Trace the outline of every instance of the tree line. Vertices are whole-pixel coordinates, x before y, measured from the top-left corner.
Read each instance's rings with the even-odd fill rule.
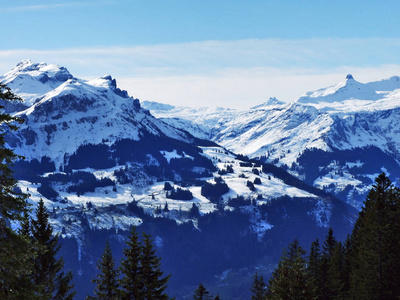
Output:
[[[322,244],[317,240],[312,243],[308,256],[296,239],[283,252],[282,256],[268,283],[264,283],[263,277],[255,273],[252,290],[252,300],[272,299],[400,299],[400,189],[394,186],[386,175],[382,172],[377,178],[364,203],[351,235],[349,235],[344,243],[336,240],[331,228]]]

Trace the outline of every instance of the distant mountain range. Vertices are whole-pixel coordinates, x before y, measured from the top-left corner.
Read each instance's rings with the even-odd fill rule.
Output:
[[[349,73],[344,81],[329,87],[306,93],[292,103],[284,103],[272,97],[265,103],[244,111],[218,108],[216,109],[161,106],[151,102],[143,102],[142,106],[150,110],[152,114],[175,127],[185,129],[195,136],[209,139],[236,153],[274,163],[287,169],[290,173],[311,184],[334,194],[359,209],[376,176],[385,170],[395,180],[400,177],[399,161],[400,157],[400,78],[396,76],[385,80],[367,83],[359,83]]]
[[[134,225],[153,236],[165,271],[171,273],[170,294],[178,299],[186,299],[200,282],[206,283],[214,294],[219,293],[224,300],[249,298],[252,274],[257,270],[267,277],[280,256],[282,249],[296,237],[306,246],[317,237],[323,239],[329,227],[333,227],[339,239],[343,239],[351,230],[358,209],[376,175],[385,171],[395,178],[400,176],[397,132],[400,90],[399,77],[363,85],[348,75],[345,81],[329,88],[305,94],[294,103],[286,103],[273,98],[262,104],[245,111],[223,108],[188,108],[137,100],[119,88],[115,79],[108,75],[89,81],[76,78],[64,67],[25,60],[0,79],[26,101],[19,104],[6,104],[6,111],[25,120],[19,130],[7,134],[8,145],[26,158],[14,164],[15,175],[20,181],[20,188],[31,195],[29,201],[34,204],[42,197],[51,214],[51,224],[62,237],[64,259],[74,273],[79,299],[92,291],[90,280],[96,275],[95,263],[100,256],[106,240],[110,240],[117,259],[122,256],[122,248],[130,226]]]

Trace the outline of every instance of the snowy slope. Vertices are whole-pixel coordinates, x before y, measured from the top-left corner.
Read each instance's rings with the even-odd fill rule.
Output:
[[[400,99],[400,82],[398,77],[393,77],[389,79],[365,84],[356,81],[350,74],[344,81],[330,87],[307,93],[299,98],[295,103],[284,103],[273,98],[265,103],[245,111],[220,110],[214,114],[206,114],[202,111],[183,107],[166,110],[150,110],[154,115],[161,117],[167,122],[179,128],[188,121],[200,126],[207,124],[212,128],[209,132],[213,141],[217,142],[233,152],[240,153],[254,157],[267,156],[272,160],[277,159],[290,166],[305,149],[314,148],[329,150],[333,148],[346,149],[375,145],[384,151],[400,157],[396,149],[400,149],[400,140],[398,134]],[[221,117],[217,119],[218,113]]]
[[[18,83],[17,93],[28,100],[24,103],[31,106],[14,114],[26,120],[17,135],[9,139],[11,146],[16,148],[16,152],[24,156],[29,160],[41,158],[45,152],[56,164],[57,168],[63,164],[65,155],[71,155],[82,145],[107,143],[111,146],[116,140],[126,139],[139,140],[144,133],[159,136],[167,136],[171,138],[190,142],[192,138],[185,133],[172,127],[157,119],[140,107],[139,101],[128,96],[126,92],[117,88],[115,79],[108,75],[91,81],[87,81],[74,78],[62,67],[43,64],[34,64],[25,60],[4,77],[8,80],[12,78],[10,86],[14,87]],[[43,76],[55,79],[41,82]],[[57,80],[61,76],[65,81]],[[66,77],[57,75],[61,73]]]
[[[62,185],[58,185],[59,197],[62,201],[49,200],[44,198],[47,208],[57,211],[57,219],[51,220],[55,230],[61,232],[62,227],[67,228],[67,233],[74,234],[82,229],[73,228],[76,224],[68,225],[65,221],[73,217],[84,207],[89,203],[94,207],[98,207],[99,213],[95,214],[87,213],[88,221],[92,228],[104,228],[108,229],[114,227],[124,230],[129,230],[129,226],[141,224],[142,220],[135,215],[127,215],[122,211],[111,212],[105,208],[112,206],[119,206],[123,207],[133,200],[148,214],[174,219],[178,223],[191,221],[188,213],[194,204],[198,206],[202,215],[217,210],[217,205],[202,195],[200,186],[193,186],[183,188],[191,191],[193,195],[193,200],[176,200],[168,198],[164,186],[165,181],[152,183],[139,190],[135,185],[117,183],[115,190],[111,186],[98,188],[93,192],[89,192],[79,195],[68,192]],[[277,198],[288,196],[292,198],[307,198],[315,201],[314,209],[308,213],[314,218],[320,227],[327,227],[330,223],[329,217],[321,221],[320,214],[330,216],[332,207],[329,203],[325,203],[319,196],[288,184],[271,173],[263,173],[260,167],[242,166],[242,161],[236,158],[236,155],[226,152],[222,147],[202,147],[203,155],[212,160],[219,170],[224,169],[228,165],[232,166],[234,172],[222,175],[215,171],[210,178],[203,178],[210,183],[214,183],[214,177],[221,177],[229,187],[229,191],[221,197],[226,209],[234,209],[229,204],[229,199],[241,195],[246,199],[256,201],[257,205],[267,204]],[[22,191],[30,193],[29,202],[35,203],[44,196],[37,191],[40,185],[23,180],[19,183]],[[88,169],[82,170],[94,174],[98,179],[107,178],[115,180],[114,171],[119,168],[100,170]],[[262,235],[274,226],[264,219],[252,222],[254,226],[262,226],[263,230],[257,227],[257,232]],[[258,177],[262,183],[257,185],[255,190],[251,191],[246,184],[248,180],[252,182]],[[156,213],[158,207],[163,208],[167,203],[169,210],[168,215],[162,212]],[[254,174],[254,169],[259,171],[258,175]],[[54,174],[63,174],[56,171]],[[320,211],[323,204],[324,210]]]
[[[297,101],[299,103],[314,103],[327,102],[325,103],[340,102],[346,100],[352,99],[371,100],[376,100],[380,98],[379,94],[375,91],[373,87],[366,84],[361,83],[355,80],[351,74],[348,74],[345,80],[335,85],[315,91],[309,92],[300,97]]]
[[[143,101],[141,104],[143,108],[150,110],[154,116],[163,120],[167,123],[173,126],[187,131],[198,138],[207,139],[211,139],[225,123],[233,118],[237,113],[237,111],[233,109],[219,107],[215,108],[199,107],[195,108],[189,107],[176,107],[155,102]]]
[[[354,175],[370,178],[381,171],[382,167],[388,169],[392,168],[393,180],[400,176],[400,172],[393,170],[399,168],[400,154],[400,77],[392,77],[388,79],[369,83],[361,83],[355,80],[351,75],[347,75],[345,80],[333,86],[306,93],[293,103],[284,103],[272,98],[266,103],[244,111],[238,111],[232,112],[219,122],[214,122],[212,129],[209,133],[213,141],[236,153],[240,153],[252,157],[260,157],[268,161],[288,166],[293,173],[320,187],[324,186],[302,174],[307,171],[301,170],[304,166],[296,165],[307,149],[318,149],[331,153],[376,147],[381,152],[376,155],[385,156],[386,162],[364,174],[361,167],[359,173]],[[179,128],[183,125],[189,127],[185,122],[194,122],[194,126],[207,123],[213,117],[194,111],[189,113],[189,109],[180,108],[181,113],[174,109],[161,112],[151,110],[155,115],[162,116],[165,121]],[[338,193],[348,185],[355,187],[357,191],[364,194],[356,201],[355,207],[359,207],[363,197],[373,181],[369,179],[359,178],[354,181],[351,177],[343,181],[348,184],[339,184],[342,188],[332,190]],[[350,163],[356,163],[356,156],[352,156]],[[319,175],[330,178],[332,174],[328,173]],[[368,163],[372,164],[375,159],[371,157]],[[388,165],[389,157],[394,161]],[[321,170],[326,166],[320,165]],[[341,167],[344,171],[345,163]],[[174,120],[167,118],[173,116]]]
[[[46,203],[51,207],[79,207],[89,202],[101,207],[113,205],[124,205],[134,199],[139,199],[140,206],[152,215],[155,208],[168,203],[172,211],[189,211],[194,203],[198,205],[202,214],[216,210],[216,204],[201,195],[201,182],[213,182],[219,171],[231,164],[233,172],[221,176],[230,189],[223,197],[224,204],[228,206],[228,199],[240,195],[248,199],[258,200],[259,205],[283,196],[306,198],[318,200],[319,196],[289,185],[271,174],[262,174],[255,175],[252,167],[242,165],[235,155],[215,145],[196,149],[194,138],[185,131],[191,131],[204,138],[228,135],[222,127],[236,126],[233,122],[239,116],[239,121],[250,116],[245,125],[238,123],[237,130],[242,131],[253,128],[253,124],[268,116],[263,113],[270,110],[285,110],[285,104],[273,98],[266,103],[253,109],[254,115],[221,108],[187,108],[144,102],[145,107],[157,109],[158,116],[168,115],[168,124],[154,117],[139,105],[139,101],[118,88],[115,79],[108,75],[89,81],[82,80],[74,77],[63,67],[43,63],[37,64],[28,60],[20,63],[2,78],[22,97],[26,99],[25,108],[13,114],[25,120],[18,131],[7,136],[8,144],[26,158],[27,164],[18,164],[19,176],[22,176],[21,186],[32,195],[31,200],[35,202],[44,195],[40,188],[58,192]],[[168,200],[163,185],[166,177],[172,179],[182,186],[192,184],[193,176],[200,184],[189,187],[194,197],[192,201]],[[92,192],[74,192],[83,184],[89,185],[88,173],[94,175],[98,185]],[[246,184],[257,177],[263,182],[253,192]],[[139,220],[127,220],[120,216],[122,229]],[[73,182],[73,172],[84,172],[79,182]],[[251,144],[239,150],[254,151],[255,146]],[[97,227],[102,228],[110,227],[99,219]],[[179,116],[192,116],[190,120],[182,120]],[[108,183],[102,187],[98,183],[106,179]],[[35,170],[42,173],[27,175]],[[92,167],[99,165],[107,166],[107,168]],[[188,124],[197,124],[189,128]],[[190,178],[188,182],[182,176]]]
[[[328,147],[319,129],[326,130],[321,124],[333,122],[313,106],[307,106],[297,103],[288,105],[273,98],[263,104],[246,111],[219,108],[215,109],[175,107],[145,102],[143,106],[157,113],[158,119],[141,106],[139,101],[118,88],[115,79],[108,75],[89,81],[74,78],[64,67],[24,61],[0,79],[27,101],[21,106],[8,107],[9,111],[25,120],[17,132],[7,133],[7,144],[27,159],[15,162],[14,169],[22,192],[31,194],[28,200],[34,205],[42,198],[47,206],[54,232],[61,234],[65,246],[62,253],[67,265],[72,267],[78,293],[82,298],[90,292],[90,281],[97,270],[96,265],[106,240],[110,241],[114,253],[121,252],[127,233],[133,225],[152,235],[156,246],[172,269],[174,276],[184,275],[177,282],[178,289],[191,284],[185,276],[188,268],[192,274],[208,275],[209,283],[230,266],[247,267],[265,256],[280,255],[282,246],[297,237],[310,241],[323,236],[329,227],[335,227],[343,237],[349,232],[354,218],[354,210],[329,194],[310,186],[274,165],[240,156],[212,142],[197,139],[188,133],[202,138],[218,140],[237,152],[261,156],[269,152],[267,162],[278,155],[284,161],[295,160],[297,154],[279,146],[287,143],[298,152],[309,147]],[[315,124],[315,137],[305,134],[309,122]],[[329,178],[323,177],[315,184],[324,188]],[[348,166],[355,167],[364,166],[363,162],[349,161]],[[266,143],[270,143],[278,150],[272,151]],[[305,139],[301,146],[295,145],[301,138]],[[337,171],[333,164],[329,172]],[[179,190],[186,195],[178,197]]]
[[[24,60],[17,64],[11,71],[0,77],[0,81],[7,85],[9,87],[19,96],[24,99],[25,105],[28,106],[32,105],[36,100],[46,93],[56,88],[68,80],[73,78],[73,77],[66,68],[54,64],[38,63],[34,63],[29,60]]]

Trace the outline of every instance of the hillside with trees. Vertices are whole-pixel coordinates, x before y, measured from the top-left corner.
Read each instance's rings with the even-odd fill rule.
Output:
[[[325,240],[321,245],[318,239],[313,242],[308,256],[297,240],[293,241],[283,253],[281,258],[270,279],[268,285],[259,282],[257,274],[254,281],[253,299],[398,299],[400,295],[400,189],[394,186],[386,175],[383,173],[376,178],[374,186],[370,191],[353,229],[352,233],[344,242],[336,241],[331,228],[326,236]]]

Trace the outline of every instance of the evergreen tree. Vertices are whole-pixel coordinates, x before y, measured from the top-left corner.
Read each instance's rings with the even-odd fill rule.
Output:
[[[35,299],[34,290],[31,286],[30,275],[32,271],[31,254],[29,250],[30,242],[23,234],[20,234],[11,228],[11,222],[17,222],[22,220],[24,213],[28,208],[26,201],[27,195],[22,193],[16,189],[17,182],[13,177],[11,166],[15,160],[23,158],[15,154],[13,150],[6,147],[5,136],[7,132],[19,129],[14,123],[22,123],[21,119],[11,116],[4,112],[4,106],[9,103],[21,101],[21,99],[12,93],[10,89],[5,85],[0,82],[0,299]]]
[[[203,285],[204,284],[199,284],[198,288],[195,290],[193,299],[196,300],[208,300],[212,299],[212,297],[209,292]]]
[[[168,212],[169,212],[168,204],[166,201],[163,209],[163,211],[167,213]]]
[[[192,218],[198,218],[200,216],[200,212],[198,206],[194,203],[193,203],[189,213],[189,217]]]
[[[345,242],[343,247],[344,253],[343,266],[342,270],[343,274],[343,285],[344,283],[343,289],[343,293],[346,297],[347,298],[350,288],[350,283],[351,265],[350,261],[351,257],[351,253],[352,249],[351,244],[351,237],[352,236],[348,235]]]
[[[327,288],[330,293],[330,299],[344,299],[346,294],[345,287],[345,276],[344,272],[345,270],[344,265],[345,257],[344,259],[345,252],[341,242],[337,242],[330,259],[329,264],[327,276],[328,280],[327,284]]]
[[[330,228],[327,235],[322,247],[321,264],[321,269],[320,273],[321,279],[320,284],[321,282],[321,290],[320,299],[326,300],[333,299],[335,292],[331,290],[331,285],[329,276],[331,264],[331,259],[333,255],[335,247],[337,242],[333,234],[332,228]]]
[[[289,251],[284,250],[282,257],[273,273],[269,283],[267,295],[267,299],[310,299],[311,295],[310,287],[308,283],[308,276],[306,268],[305,250],[300,246],[298,241],[294,240],[289,246]]]
[[[146,299],[142,296],[143,286],[143,281],[140,270],[141,266],[141,248],[138,236],[136,232],[135,227],[132,227],[129,239],[126,243],[128,247],[123,250],[124,258],[121,262],[121,272],[123,276],[119,281],[121,288],[121,299]]]
[[[144,298],[148,300],[155,299],[168,299],[168,297],[165,293],[165,289],[167,288],[167,283],[170,276],[162,277],[163,273],[160,268],[160,259],[155,254],[155,250],[151,242],[149,235],[144,234],[144,240],[142,248],[141,263],[141,267],[140,271],[142,280],[143,288],[143,292]]]
[[[335,237],[334,237],[332,228],[329,228],[328,235],[327,235],[323,245],[323,254],[322,252],[323,258],[327,261],[329,261],[332,256],[337,242],[336,241]]]
[[[97,275],[97,279],[91,281],[96,284],[95,293],[95,297],[89,296],[88,299],[114,300],[119,299],[119,286],[118,282],[119,270],[115,268],[115,265],[110,246],[108,240],[105,249],[100,261],[97,265],[97,267],[101,272]]]
[[[266,289],[266,284],[264,281],[263,276],[258,276],[258,273],[254,273],[256,274],[253,277],[253,284],[251,289],[252,293],[252,295],[251,299],[254,300],[264,300],[266,296],[267,288]]]
[[[45,207],[42,199],[41,199],[35,212],[36,219],[32,219],[31,224],[32,224],[31,228],[33,243],[35,250],[33,281],[36,286],[38,295],[43,299],[72,299],[75,294],[72,290],[73,286],[72,281],[72,274],[70,271],[66,276],[62,270],[64,266],[63,258],[57,259],[56,256],[61,246],[58,242],[58,236],[52,236],[53,231],[52,226],[48,223],[49,216]]]
[[[400,295],[400,240],[399,236],[400,228],[400,193],[399,189],[394,187],[388,177],[383,173],[377,177],[374,184],[365,201],[353,230],[351,240],[351,245],[350,262],[351,266],[350,285],[350,297],[353,299],[397,299]]]
[[[308,259],[307,271],[309,278],[310,291],[313,299],[320,299],[322,295],[322,288],[321,267],[322,259],[319,241],[317,238],[316,241],[312,242]]]
[[[5,136],[6,132],[18,130],[18,127],[13,123],[22,123],[21,119],[11,116],[3,111],[5,102],[10,102],[22,101],[19,97],[15,96],[7,86],[1,83],[0,84],[0,161],[0,221],[0,232],[2,232],[9,221],[21,220],[22,214],[27,208],[26,200],[27,195],[14,190],[17,185],[17,180],[13,178],[12,173],[11,166],[14,161],[23,157],[15,154],[13,150],[6,147]]]

